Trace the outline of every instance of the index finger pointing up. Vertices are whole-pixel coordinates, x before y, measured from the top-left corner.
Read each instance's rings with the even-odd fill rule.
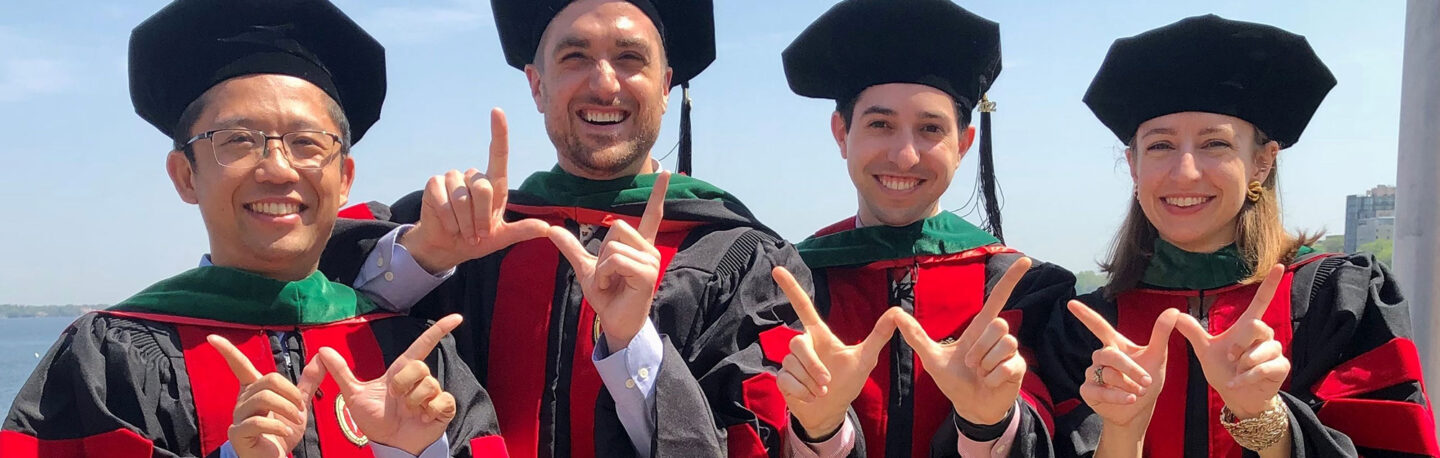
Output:
[[[245,355],[236,348],[233,344],[223,337],[214,334],[207,336],[207,342],[219,352],[239,382],[243,386],[255,383],[262,375],[253,365]]]
[[[440,319],[432,326],[424,331],[407,349],[402,355],[401,359],[416,360],[422,360],[431,353],[444,337],[454,330],[463,320],[460,314],[450,314]]]
[[[772,276],[784,292],[792,305],[807,333],[820,336],[830,337],[829,330],[815,308],[804,289],[787,269],[783,267],[777,266],[772,269]]]
[[[492,198],[493,209],[502,209],[508,192],[507,178],[508,160],[508,122],[503,111],[497,107],[491,110],[491,136],[489,156],[489,162],[487,168],[486,177],[492,184],[494,191]]]
[[[657,175],[643,215],[638,228],[642,236],[653,245],[656,239],[660,225],[663,220],[665,199],[671,172],[663,171]]]
[[[962,333],[958,340],[962,342],[972,342],[985,327],[996,318],[1007,303],[1015,287],[1023,276],[1027,273],[1032,263],[1029,257],[1021,257],[1012,264],[992,289],[981,310]]]
[[[1285,271],[1285,266],[1281,264],[1277,264],[1271,267],[1264,280],[1259,287],[1255,296],[1250,304],[1238,320],[1243,321],[1249,319],[1260,319],[1268,309],[1269,306],[1276,293]]]

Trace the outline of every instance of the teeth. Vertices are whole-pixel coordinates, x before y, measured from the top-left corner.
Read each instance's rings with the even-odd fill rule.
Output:
[[[625,116],[623,112],[604,112],[584,111],[582,114],[583,119],[589,122],[598,123],[617,123],[623,120]]]
[[[300,205],[291,203],[259,202],[261,203],[253,203],[249,205],[250,209],[258,213],[275,216],[283,216],[298,213]]]
[[[879,178],[883,186],[889,189],[901,191],[908,190],[915,187],[920,181],[919,179],[887,176],[880,176]]]
[[[1207,197],[1172,197],[1164,199],[1168,204],[1180,207],[1188,207],[1201,204],[1209,200]]]

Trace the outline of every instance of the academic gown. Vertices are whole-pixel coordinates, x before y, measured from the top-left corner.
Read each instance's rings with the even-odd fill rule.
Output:
[[[113,307],[82,316],[66,329],[21,389],[0,432],[0,457],[143,457],[218,456],[231,422],[240,385],[220,354],[205,341],[208,334],[222,335],[236,345],[262,373],[277,371],[293,382],[322,345],[334,348],[350,362],[355,375],[364,380],[377,378],[428,326],[418,319],[372,312],[375,306],[346,286],[326,280],[319,272],[297,282],[281,282],[231,268],[206,266],[166,279]],[[454,340],[447,337],[426,360],[439,383],[457,399],[457,414],[446,430],[453,456],[505,456],[490,400],[455,351]],[[313,400],[304,439],[293,451],[293,457],[371,457],[366,438],[349,417],[334,380],[327,376]]]
[[[947,211],[938,215],[905,227],[876,226],[857,229],[853,216],[825,228],[796,246],[813,274],[816,288],[815,305],[835,334],[850,345],[864,340],[886,309],[897,306],[912,314],[936,341],[958,338],[982,307],[993,286],[1022,254],[999,243],[997,239]],[[924,370],[914,352],[897,333],[879,356],[878,363],[852,406],[859,419],[867,456],[916,457],[957,455],[957,417],[950,402]],[[1001,315],[1021,344],[1022,355],[1033,364],[1030,348],[1052,313],[1073,296],[1075,276],[1057,265],[1036,261],[1015,288]],[[1050,456],[1050,398],[1045,388],[1030,370],[1021,389],[1020,426],[1008,456]]]
[[[808,288],[810,275],[792,246],[756,220],[739,200],[707,183],[687,176],[673,175],[665,202],[665,217],[656,240],[663,268],[650,316],[662,338],[663,360],[655,381],[652,456],[761,456],[779,454],[786,412],[773,374],[780,360],[764,352],[758,342],[796,321],[792,307],[771,276],[773,266],[785,266]],[[591,354],[601,334],[594,310],[585,302],[571,266],[547,238],[520,243],[482,258],[460,264],[455,274],[418,303],[411,313],[428,318],[458,311],[467,320],[455,333],[462,355],[496,400],[496,409],[510,452],[519,456],[628,456],[636,453],[615,412],[615,404],[594,367]],[[537,218],[570,230],[591,253],[597,253],[612,221],[620,217],[637,227],[657,175],[650,174],[605,181],[586,180],[555,169],[534,174],[510,194],[506,219]],[[342,220],[321,262],[322,271],[353,281],[374,242],[397,224],[418,221],[421,192],[416,191],[389,207],[369,202],[366,214],[391,215],[390,222]]]
[[[1368,254],[1341,255],[1316,253],[1306,247],[1288,267],[1277,294],[1262,318],[1274,331],[1293,367],[1279,394],[1288,409],[1296,457],[1439,456],[1430,406],[1424,391],[1418,353],[1410,337],[1408,305],[1389,269]],[[1236,322],[1258,290],[1259,284],[1240,284],[1251,273],[1233,244],[1212,254],[1189,253],[1159,240],[1140,287],[1107,301],[1098,291],[1080,298],[1129,338],[1144,345],[1160,312],[1171,307],[1199,318],[1211,334],[1219,334]],[[1184,338],[1178,332],[1171,335],[1165,382],[1145,439],[1146,456],[1235,457],[1256,455],[1236,444],[1218,420],[1223,401],[1207,383],[1198,360]],[[1055,339],[1042,347],[1043,375],[1056,398],[1057,450],[1062,456],[1091,456],[1097,444],[1102,422],[1077,393],[1100,341],[1069,313],[1057,314],[1047,335]]]

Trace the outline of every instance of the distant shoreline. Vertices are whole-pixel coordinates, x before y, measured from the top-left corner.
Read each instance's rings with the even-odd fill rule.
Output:
[[[104,309],[106,305],[44,305],[36,306],[5,304],[0,304],[0,319],[13,318],[56,317],[76,317],[89,312]]]

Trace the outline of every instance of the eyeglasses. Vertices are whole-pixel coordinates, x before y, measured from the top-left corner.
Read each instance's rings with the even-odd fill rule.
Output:
[[[268,142],[279,138],[291,167],[298,169],[320,169],[341,150],[342,140],[337,134],[321,131],[296,131],[277,136],[266,135],[263,131],[247,129],[218,129],[202,133],[191,138],[185,143],[186,147],[206,139],[211,143],[215,158],[221,166],[241,168],[254,167],[268,156]]]

